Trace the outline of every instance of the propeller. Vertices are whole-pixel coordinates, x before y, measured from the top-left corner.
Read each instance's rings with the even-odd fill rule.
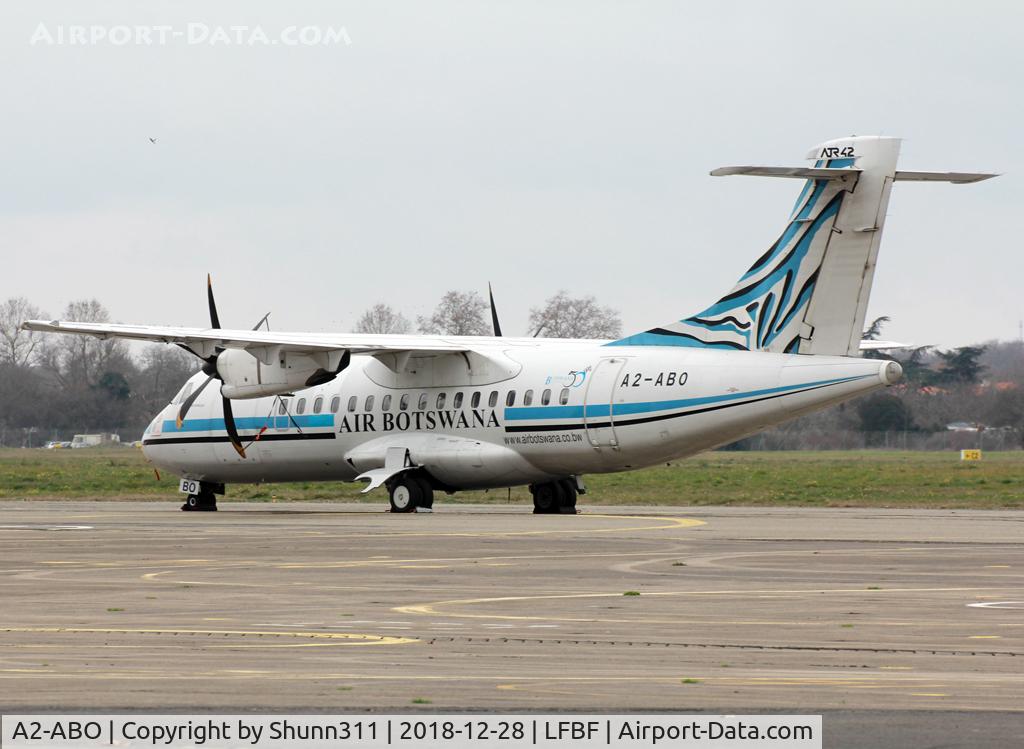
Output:
[[[490,309],[492,319],[493,335],[496,337],[502,337],[502,333],[496,308],[492,288],[490,282],[488,282],[488,286]]]
[[[180,406],[176,420],[177,427],[180,429],[189,410],[202,392],[213,379],[221,379],[217,369],[217,357],[224,349],[218,346],[209,357],[202,357],[190,348],[181,346],[204,361],[202,370],[208,377]],[[225,426],[230,442],[240,457],[245,458],[245,449],[239,437],[232,410],[230,400],[222,395],[222,403]],[[213,291],[211,277],[208,273],[207,281],[208,285],[207,292],[209,312],[212,330],[221,328]],[[262,325],[266,317],[255,327]]]

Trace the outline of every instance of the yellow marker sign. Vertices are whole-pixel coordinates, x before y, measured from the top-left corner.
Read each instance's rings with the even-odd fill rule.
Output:
[[[960,451],[961,461],[977,461],[982,459],[982,452],[978,449],[964,449]]]

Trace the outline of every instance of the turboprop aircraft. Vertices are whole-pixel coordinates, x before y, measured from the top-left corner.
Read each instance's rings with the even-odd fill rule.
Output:
[[[500,337],[479,337],[294,333],[222,328],[208,278],[209,329],[29,320],[25,329],[178,344],[203,361],[202,367],[144,431],[143,450],[153,465],[180,476],[187,509],[213,510],[227,483],[333,480],[365,480],[368,491],[385,485],[393,512],[431,509],[435,492],[530,485],[535,513],[574,512],[584,474],[626,471],[695,454],[796,417],[896,383],[902,374],[898,362],[857,357],[891,187],[898,181],[976,182],[994,174],[897,171],[899,138],[851,137],[826,142],[809,152],[810,167],[739,166],[713,170],[712,175],[753,175],[804,180],[783,233],[721,298],[697,313],[614,341]]]

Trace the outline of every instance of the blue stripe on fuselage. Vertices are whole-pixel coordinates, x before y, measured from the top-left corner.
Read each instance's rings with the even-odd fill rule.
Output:
[[[662,401],[630,403],[618,403],[614,405],[614,415],[624,415],[646,413],[719,403],[724,403],[741,399],[766,395],[789,392],[805,388],[837,384],[870,377],[875,375],[860,375],[840,378],[808,382],[799,384],[712,396]],[[584,406],[550,406],[505,408],[505,417],[506,421],[584,418]],[[599,404],[587,405],[587,417],[609,417],[610,404]]]
[[[303,428],[334,427],[334,418],[332,414],[313,415],[278,416],[264,417],[239,417],[235,419],[236,426],[238,430],[285,429],[297,425]],[[186,419],[179,430],[174,420],[164,420],[162,433],[179,432],[197,432],[226,431],[225,422],[223,418]]]

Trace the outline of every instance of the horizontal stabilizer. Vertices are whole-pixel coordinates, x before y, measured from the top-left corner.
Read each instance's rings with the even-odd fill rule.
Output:
[[[841,179],[852,174],[859,174],[860,170],[849,168],[782,167],[751,166],[733,166],[716,168],[710,172],[710,176],[724,176],[741,175],[775,177],[809,179]]]
[[[982,181],[999,175],[995,173],[976,173],[909,171],[896,170],[894,178],[897,181],[922,181],[949,182],[957,184],[964,184]]]
[[[891,341],[869,340],[865,339],[860,342],[859,351],[879,351],[898,350],[911,349],[916,347],[914,344]]]

